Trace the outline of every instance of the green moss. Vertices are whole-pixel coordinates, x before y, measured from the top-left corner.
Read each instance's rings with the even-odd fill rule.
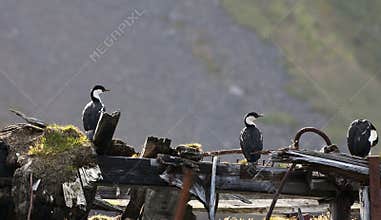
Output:
[[[70,125],[65,126],[55,125],[49,125],[45,130],[43,135],[36,142],[30,149],[28,153],[31,155],[53,155],[59,153],[78,147],[89,146],[89,142],[87,138],[79,129],[74,126]]]
[[[189,144],[184,144],[184,146],[192,148],[198,150],[202,150],[202,145],[198,143],[187,143]]]

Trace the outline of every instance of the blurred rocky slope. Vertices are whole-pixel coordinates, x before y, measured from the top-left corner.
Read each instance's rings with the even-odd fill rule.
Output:
[[[242,120],[244,113],[255,110],[266,114],[268,118],[258,124],[264,132],[265,145],[273,147],[289,144],[291,137],[300,126],[322,126],[327,119],[312,110],[310,105],[287,94],[284,88],[290,80],[282,53],[268,41],[264,41],[253,31],[237,25],[217,1],[132,0],[128,1],[56,1],[43,0],[18,2],[6,0],[0,0],[0,118],[3,125],[16,118],[6,110],[10,106],[47,121],[81,126],[81,110],[89,100],[89,89],[96,83],[102,83],[113,91],[103,97],[109,112],[120,108],[122,115],[116,135],[127,139],[130,144],[140,147],[147,135],[167,136],[176,143],[199,142],[204,144],[204,150],[238,147],[238,137],[243,124]],[[112,45],[104,46],[105,39],[131,16],[135,16],[133,24],[125,28],[125,33],[113,41]],[[108,50],[94,62],[89,56],[101,45]],[[311,139],[305,141],[318,144],[318,140]]]

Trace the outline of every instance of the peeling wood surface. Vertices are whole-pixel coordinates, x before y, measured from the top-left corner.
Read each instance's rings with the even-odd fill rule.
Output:
[[[287,150],[283,151],[279,151],[273,154],[272,157],[275,161],[289,163],[295,163],[304,164],[310,166],[312,170],[318,171],[323,173],[339,175],[346,178],[365,183],[367,183],[369,178],[369,172],[368,163],[366,159],[360,158],[345,154],[335,153],[326,154],[321,152],[302,150]]]
[[[63,183],[62,186],[65,202],[65,205],[70,208],[76,207],[80,207],[85,208],[87,205],[85,195],[79,178],[77,178],[75,182],[71,182]]]
[[[101,114],[101,118],[98,122],[97,127],[95,131],[93,140],[95,147],[96,145],[96,150],[98,154],[102,154],[106,151],[110,144],[119,120],[120,116],[120,112],[115,112],[111,114],[105,113],[105,112]]]
[[[237,200],[219,200],[218,211],[220,213],[255,213],[262,214],[266,213],[272,201],[271,199],[250,199],[252,204],[246,204],[241,202]],[[305,210],[324,213],[323,212],[328,210],[328,205],[320,205],[317,200],[299,199],[280,199],[277,204],[276,208],[274,209],[274,213],[283,213],[281,214],[290,213],[296,213],[298,208],[302,208],[303,212]],[[204,211],[203,204],[195,200],[193,200],[188,203],[193,207],[194,211]]]
[[[98,165],[97,166],[89,168],[85,168],[83,167],[78,169],[78,172],[79,176],[81,179],[82,186],[85,188],[90,188],[99,181],[103,180],[102,179],[102,176],[101,171]]]
[[[98,161],[103,177],[101,184],[110,185],[116,184],[133,186],[136,185],[142,186],[142,185],[154,187],[161,186],[170,186],[158,176],[164,171],[156,159],[118,157],[98,156]],[[241,169],[247,169],[239,164],[221,163],[217,165],[216,188],[217,192],[231,192],[264,193],[274,193],[279,183],[281,178],[287,170],[283,168],[258,167],[254,170],[250,171],[253,175],[253,179],[241,179]],[[307,170],[297,170],[291,173],[284,189],[283,193],[287,195],[294,195],[310,197],[328,197],[332,196],[337,192],[317,189],[314,190],[310,188],[310,182],[307,180],[310,174]],[[202,178],[210,174],[211,166],[211,162],[200,162],[198,175]],[[182,178],[182,172],[175,174]]]

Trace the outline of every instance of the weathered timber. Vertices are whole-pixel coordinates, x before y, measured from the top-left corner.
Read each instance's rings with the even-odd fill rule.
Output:
[[[274,153],[272,157],[274,161],[289,163],[298,163],[308,165],[312,170],[317,171],[328,174],[334,174],[337,176],[341,176],[345,178],[350,179],[361,182],[366,183],[368,182],[369,174],[369,170],[367,162],[363,159],[347,155],[334,153],[328,154],[318,152],[302,150],[285,150]]]
[[[260,199],[254,198],[250,200],[252,204],[245,204],[237,200],[225,199],[219,199],[218,213],[241,213],[262,214],[267,213],[268,207],[271,205],[272,199]],[[297,199],[293,198],[291,199],[279,199],[276,206],[274,210],[274,214],[289,214],[296,213],[297,208],[301,208],[306,213],[312,213],[317,214],[326,213],[329,208],[327,204],[320,204],[317,200],[313,199]],[[192,206],[195,211],[205,211],[204,205],[196,200],[192,200],[188,203]],[[222,195],[223,198],[227,195]]]
[[[162,154],[173,154],[173,149],[170,148],[171,140],[166,138],[160,138],[152,136],[148,137],[147,136],[145,143],[144,143],[141,157],[148,158],[155,158],[159,153]]]
[[[97,196],[101,197],[103,199],[122,199],[120,200],[126,199],[130,199],[130,197],[128,194],[130,190],[130,188],[129,187],[117,186],[98,186],[97,189]]]
[[[164,170],[156,159],[137,158],[98,156],[98,163],[101,169],[103,176],[103,180],[100,184],[110,185],[114,184],[136,186],[171,186],[159,177]],[[253,172],[254,179],[243,179],[240,177],[241,169],[248,169],[238,164],[219,163],[217,167],[216,186],[217,192],[229,192],[262,193],[274,193],[279,185],[281,179],[288,169],[282,168],[258,167]],[[320,190],[318,189],[312,190],[309,183],[306,179],[310,172],[301,168],[291,172],[282,194],[289,195],[293,195],[309,197],[331,197],[335,195],[335,191]],[[203,178],[210,174],[212,164],[209,162],[199,162],[199,171],[195,174]],[[182,179],[182,175],[181,170],[175,175]]]
[[[120,117],[120,112],[115,112],[111,114],[109,114],[105,112],[104,111],[101,115],[96,128],[93,139],[93,142],[96,148],[97,153],[100,154],[104,154],[110,145],[117,125]]]
[[[370,205],[369,192],[369,188],[368,186],[364,186],[360,188],[359,193],[360,212],[360,219],[363,220],[371,220],[370,217]]]
[[[169,192],[165,191],[157,191],[151,190],[149,194],[147,195],[147,190],[135,187],[130,189],[130,193],[131,199],[125,211],[122,216],[122,218],[136,218],[143,215],[141,211],[144,203],[146,207],[153,207],[144,210],[144,214],[143,219],[152,216],[156,213],[160,212],[160,208],[154,208],[156,204],[151,203],[154,201],[159,201],[163,198],[166,198],[165,194]],[[172,154],[173,150],[170,148],[171,140],[166,138],[151,137],[147,137],[147,138],[144,144],[142,154],[141,152],[140,158],[155,158],[159,153]],[[175,201],[176,201],[176,198],[167,198]],[[139,163],[134,165],[135,166],[139,166]],[[163,212],[168,213],[161,208]],[[174,195],[178,192],[173,192]],[[168,219],[171,216],[167,216]],[[150,198],[148,200],[147,196]],[[127,175],[128,178],[128,172]]]
[[[77,207],[82,208],[80,209],[85,209],[87,205],[85,195],[79,178],[78,178],[73,182],[67,182],[62,184],[62,188],[66,207],[70,208]]]
[[[81,179],[82,187],[85,189],[93,188],[96,183],[102,179],[101,171],[98,165],[96,165],[96,166],[88,168],[83,167],[78,169],[78,174]]]
[[[42,120],[35,118],[26,116],[25,114],[20,111],[18,111],[13,109],[9,109],[10,112],[14,113],[18,116],[23,119],[28,123],[35,126],[42,128],[43,128],[47,127],[47,123],[42,121]]]
[[[351,207],[353,204],[355,200],[354,196],[353,196],[352,192],[344,191],[340,191],[335,198],[330,203],[331,220],[351,220]]]
[[[95,197],[95,198],[92,205],[94,210],[100,210],[116,212],[122,213],[124,210],[124,209],[118,206],[113,205],[106,201],[98,197]]]
[[[211,220],[215,219],[215,215],[218,205],[216,189],[216,179],[217,165],[219,161],[218,156],[214,156],[212,162],[212,168],[210,182],[210,192],[208,212],[209,212],[209,219]]]
[[[304,220],[304,218],[302,212],[300,208],[298,208],[298,220]]]
[[[373,220],[377,220],[381,219],[381,200],[380,179],[380,171],[379,166],[380,162],[380,158],[379,156],[375,156],[371,155],[373,156],[369,156],[368,161],[369,159],[369,170],[370,168],[369,181],[370,198],[371,206],[371,219]]]
[[[81,185],[84,192],[85,197],[87,205],[86,208],[86,213],[88,214],[92,208],[93,204],[94,205],[96,193],[97,191],[97,184],[101,179],[102,181],[102,177],[100,169],[98,165],[90,167],[82,167],[78,169],[78,175],[81,181]]]

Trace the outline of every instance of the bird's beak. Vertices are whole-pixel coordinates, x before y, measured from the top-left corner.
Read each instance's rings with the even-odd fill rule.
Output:
[[[259,119],[260,117],[264,117],[264,114],[258,114]]]
[[[106,89],[105,88],[104,92],[108,92],[112,90]]]

